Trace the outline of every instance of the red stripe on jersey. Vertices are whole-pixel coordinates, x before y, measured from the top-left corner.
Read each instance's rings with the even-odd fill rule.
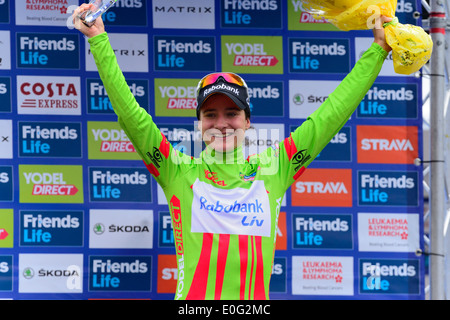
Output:
[[[252,256],[250,272],[249,290],[249,292],[248,299],[251,300],[252,284],[253,278],[254,260],[255,260],[254,257],[254,238],[252,235],[250,242],[251,240],[252,252]]]
[[[294,180],[297,180],[303,173],[306,169],[304,166],[302,166],[293,177]]]
[[[256,265],[255,282],[254,295],[254,299],[257,300],[266,300],[264,281],[264,267],[263,263],[262,244],[262,240],[261,236],[257,236],[255,237],[256,247],[256,256],[257,260]]]
[[[290,135],[290,136],[284,140],[284,144],[288,157],[289,160],[291,160],[294,154],[295,155],[297,153],[297,149],[291,134]]]
[[[144,163],[149,172],[156,177],[158,177],[160,173],[159,172],[155,166],[151,163],[149,164],[145,163],[145,160]]]
[[[161,152],[166,159],[169,157],[170,148],[170,144],[167,139],[164,135],[165,134],[161,133],[162,137],[162,140],[159,147],[160,152]]]
[[[223,286],[224,275],[229,246],[230,236],[229,234],[220,234],[219,237],[218,251],[217,268],[216,276],[215,295],[215,300],[220,300]]]
[[[206,291],[209,271],[210,260],[212,248],[213,238],[213,234],[209,233],[204,233],[203,236],[202,250],[201,251],[200,256],[194,275],[193,280],[188,293],[186,297],[187,300],[204,300],[206,295]]]
[[[240,300],[244,300],[245,298],[245,292],[246,276],[248,261],[248,236],[246,235],[239,235],[239,244],[240,266]]]

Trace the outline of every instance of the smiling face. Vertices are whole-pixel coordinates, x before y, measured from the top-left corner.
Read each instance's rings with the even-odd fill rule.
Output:
[[[200,112],[200,122],[199,124],[203,139],[206,145],[220,152],[224,152],[231,151],[242,144],[246,130],[250,127],[250,120],[246,117],[245,112],[238,107],[232,100],[225,95],[221,94],[214,94],[205,101],[202,106]]]

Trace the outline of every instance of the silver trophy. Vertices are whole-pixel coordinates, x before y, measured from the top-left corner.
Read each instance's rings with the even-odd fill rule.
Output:
[[[92,10],[89,10],[84,12],[79,15],[80,20],[87,26],[90,27],[94,24],[95,20],[99,17],[105,12],[112,6],[114,5],[117,0],[90,0],[89,4],[93,4],[94,6]]]

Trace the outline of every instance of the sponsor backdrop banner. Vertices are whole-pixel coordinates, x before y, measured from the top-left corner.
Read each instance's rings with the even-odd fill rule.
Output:
[[[0,0],[0,299],[173,299],[176,288],[177,272],[173,231],[166,199],[116,120],[107,94],[99,78],[86,38],[72,27],[71,15],[80,0],[30,1]],[[422,157],[421,77],[395,75],[390,54],[380,75],[348,122],[305,172],[286,192],[280,215],[270,291],[270,299],[424,299],[425,260],[414,253],[423,248],[423,211],[422,168],[413,164],[415,158]],[[249,86],[253,122],[244,142],[246,154],[257,153],[282,141],[327,99],[372,42],[372,31],[341,32],[322,19],[318,20],[301,10],[301,0],[119,0],[103,17],[119,63],[139,104],[153,116],[161,131],[176,149],[197,157],[201,149],[201,137],[195,125],[196,87],[198,79],[207,73],[224,70],[242,74]],[[421,11],[420,0],[398,0],[397,14],[401,22],[421,25],[412,13]]]

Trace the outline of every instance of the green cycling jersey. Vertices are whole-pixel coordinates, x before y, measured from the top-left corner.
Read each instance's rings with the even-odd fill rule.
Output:
[[[175,299],[268,299],[277,230],[277,225],[283,196],[291,185],[347,121],[375,80],[387,55],[386,51],[376,44],[372,44],[348,75],[322,105],[299,127],[280,143],[244,160],[242,146],[227,154],[222,154],[207,147],[197,159],[175,150],[146,111],[139,106],[131,92],[118,65],[106,32],[88,39],[100,75],[120,124],[148,169],[162,188],[168,201],[172,221],[178,271]]]

